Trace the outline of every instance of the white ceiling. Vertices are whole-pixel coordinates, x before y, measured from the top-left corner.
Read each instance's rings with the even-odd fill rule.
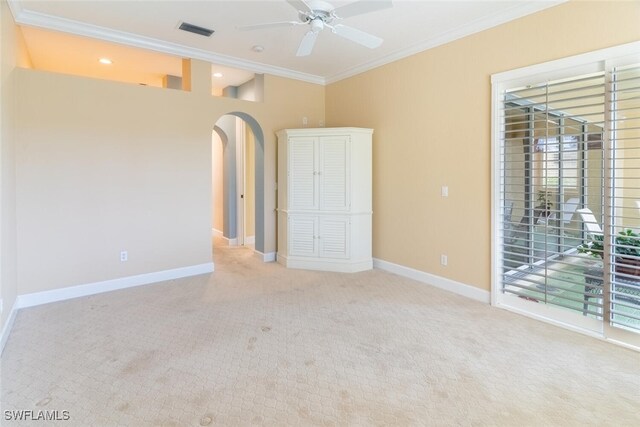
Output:
[[[307,26],[300,26],[243,31],[235,27],[265,22],[297,20],[297,11],[284,0],[243,1],[216,0],[202,1],[175,0],[171,1],[143,0],[79,1],[57,0],[36,1],[28,0],[8,0],[16,21],[22,27],[39,27],[145,49],[181,57],[203,59],[219,66],[272,74],[323,84],[343,78],[558,4],[565,0],[437,1],[395,0],[391,8],[345,19],[342,23],[384,38],[382,47],[371,50],[339,37],[325,29],[319,36],[312,55],[298,58],[295,54],[302,37],[308,30]],[[52,50],[42,45],[44,37],[26,29],[25,36],[34,63],[45,61],[44,54]],[[209,39],[176,29],[181,21],[216,30]],[[73,39],[67,39],[65,46],[69,62],[74,52],[95,52],[99,45],[92,48],[83,40],[84,47],[73,48]],[[251,49],[255,45],[262,45],[265,51],[258,53]],[[336,8],[350,1],[330,1]]]

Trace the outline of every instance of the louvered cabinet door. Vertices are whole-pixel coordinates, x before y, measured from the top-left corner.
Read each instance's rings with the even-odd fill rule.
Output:
[[[318,217],[310,215],[290,215],[288,219],[289,233],[289,255],[293,256],[318,257]]]
[[[319,256],[323,258],[346,259],[350,257],[349,243],[350,229],[350,219],[347,217],[328,217],[319,217],[318,239],[319,243]]]
[[[351,272],[370,270],[373,266],[372,251],[372,130],[363,128],[310,128],[306,129],[285,129],[278,131],[278,187],[277,191],[278,207],[278,262],[290,268],[316,269],[328,271]]]
[[[324,211],[345,211],[349,209],[349,169],[350,160],[349,156],[350,140],[349,136],[327,136],[319,138],[319,171],[320,209]]]
[[[288,166],[289,200],[289,209],[298,209],[309,210],[318,209],[319,203],[318,184],[318,160],[317,137],[296,137],[289,139],[288,154],[289,159]]]

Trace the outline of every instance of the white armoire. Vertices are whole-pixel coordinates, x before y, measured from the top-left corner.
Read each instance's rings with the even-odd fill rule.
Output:
[[[278,132],[278,262],[288,267],[343,272],[355,272],[372,269],[372,129],[356,128],[306,128],[302,129],[285,129]]]

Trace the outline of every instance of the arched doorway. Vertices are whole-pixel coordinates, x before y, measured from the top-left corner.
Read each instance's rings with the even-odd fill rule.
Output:
[[[254,244],[255,251],[261,254],[265,253],[265,201],[264,188],[265,176],[264,135],[261,127],[253,117],[243,112],[231,112],[219,117],[214,127],[214,141],[218,137],[222,145],[221,162],[215,160],[215,153],[220,151],[213,147],[212,166],[214,180],[221,177],[219,169],[222,164],[222,185],[213,184],[213,215],[212,222],[214,227],[222,225],[222,231],[224,236],[231,244],[244,243]],[[242,146],[245,142],[249,143],[250,170],[243,173],[247,155]],[[252,194],[251,200],[244,199],[244,189],[249,189]],[[252,235],[251,241],[243,242],[243,238],[247,236],[247,228]],[[249,182],[244,184],[239,181],[249,177]],[[216,188],[222,192],[222,196],[216,193]],[[215,217],[222,214],[222,221]],[[223,205],[220,210],[219,202]],[[275,224],[270,225],[275,228]]]

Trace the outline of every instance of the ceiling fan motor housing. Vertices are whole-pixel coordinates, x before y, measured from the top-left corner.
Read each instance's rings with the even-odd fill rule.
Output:
[[[327,24],[331,23],[336,17],[333,13],[333,6],[327,2],[316,0],[306,2],[311,10],[309,11],[299,11],[299,16],[301,21],[307,23],[311,23],[313,31],[320,31],[322,28],[317,29],[313,27],[314,23],[320,21],[320,23]]]

